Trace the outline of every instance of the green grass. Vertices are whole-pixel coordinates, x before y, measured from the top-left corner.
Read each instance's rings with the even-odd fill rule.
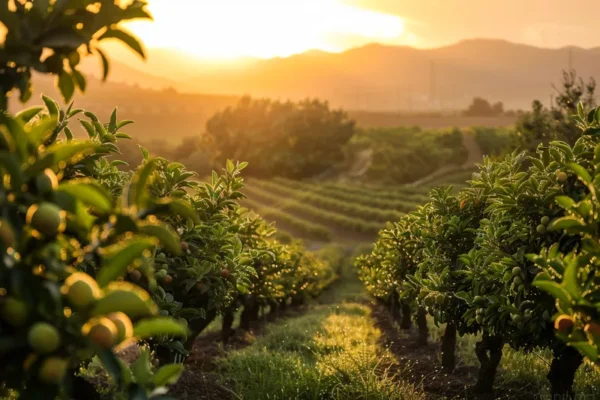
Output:
[[[389,368],[396,365],[394,358],[380,343],[381,332],[374,326],[368,307],[355,301],[365,298],[365,294],[361,284],[354,278],[347,278],[319,298],[321,303],[302,316],[288,319],[268,326],[264,334],[248,347],[228,354],[218,362],[225,383],[243,400],[286,399],[374,399],[424,399],[423,394],[409,384],[403,382],[392,375]]]
[[[526,394],[530,392],[543,397],[550,398],[550,386],[546,377],[552,360],[552,352],[548,349],[536,349],[530,352],[517,351],[505,345],[495,384],[495,388],[509,388],[515,392]],[[600,372],[589,364],[580,366],[575,379],[575,393],[583,398],[600,398]],[[479,366],[478,361],[474,351],[476,343],[481,337],[473,335],[466,335],[457,339],[457,355],[459,364]],[[436,327],[433,323],[429,323],[431,342],[438,342],[443,334],[444,326]]]

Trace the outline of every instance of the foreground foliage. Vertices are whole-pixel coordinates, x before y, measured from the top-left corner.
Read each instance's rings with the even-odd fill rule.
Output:
[[[453,370],[455,363],[454,350],[457,334],[481,333],[482,338],[475,348],[481,365],[476,390],[491,391],[504,343],[516,349],[550,348],[554,356],[548,377],[552,385],[552,395],[571,396],[574,375],[584,355],[589,362],[598,364],[599,325],[597,267],[598,219],[596,194],[600,161],[600,146],[594,134],[600,123],[600,108],[586,113],[580,104],[575,120],[583,135],[571,146],[561,141],[538,147],[537,155],[511,154],[501,161],[486,160],[464,190],[454,196],[445,188],[431,191],[431,202],[404,217],[391,228],[383,230],[373,252],[357,261],[360,276],[372,294],[393,306],[401,302],[409,304],[416,299],[420,318],[425,310],[439,323],[447,324],[442,341],[442,365]]]

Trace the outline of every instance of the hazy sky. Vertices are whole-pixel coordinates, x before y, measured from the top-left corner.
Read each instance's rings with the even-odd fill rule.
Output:
[[[497,38],[544,47],[560,47],[568,45],[587,47],[600,46],[600,7],[597,0],[311,0],[149,0],[149,7],[155,18],[153,23],[135,22],[128,27],[139,35],[149,47],[175,48],[198,56],[212,58],[227,58],[243,56],[267,57],[284,56],[312,49],[338,51],[372,42],[412,45],[418,47],[436,47],[475,37]]]

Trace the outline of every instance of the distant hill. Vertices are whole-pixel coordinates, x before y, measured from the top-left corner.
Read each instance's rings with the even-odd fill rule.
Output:
[[[288,57],[263,60],[248,60],[239,66],[216,65],[202,60],[189,60],[179,52],[149,50],[149,67],[135,60],[135,67],[151,72],[137,74],[116,62],[111,79],[153,87],[175,87],[180,91],[237,95],[241,94],[296,99],[307,97],[327,98],[333,105],[350,109],[390,111],[401,110],[413,111],[431,109],[464,109],[475,96],[481,96],[493,101],[503,101],[506,108],[528,108],[534,98],[547,102],[553,93],[552,84],[560,82],[562,70],[568,68],[569,56],[580,77],[600,76],[600,47],[589,49],[574,47],[555,49],[539,48],[500,40],[475,39],[436,49],[419,49],[403,46],[369,45],[339,53],[312,51]],[[131,62],[126,58],[118,58],[122,62]]]

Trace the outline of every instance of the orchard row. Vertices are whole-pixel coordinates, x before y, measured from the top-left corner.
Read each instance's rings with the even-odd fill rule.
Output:
[[[120,170],[121,162],[113,160],[118,153],[118,140],[128,136],[120,130],[132,121],[118,121],[115,110],[108,123],[101,123],[94,114],[78,109],[61,109],[57,103],[44,96],[45,107],[33,107],[14,115],[0,115],[0,169],[3,179],[0,189],[0,370],[0,387],[15,389],[24,398],[53,398],[70,393],[79,398],[86,383],[75,376],[78,369],[98,354],[123,397],[147,398],[164,393],[162,387],[175,381],[183,366],[168,363],[186,357],[196,337],[219,313],[229,314],[243,304],[242,319],[246,327],[258,317],[258,309],[268,305],[273,310],[318,294],[337,278],[333,265],[295,243],[283,244],[272,238],[276,230],[257,215],[239,206],[243,184],[240,174],[245,165],[228,162],[222,176],[214,173],[208,183],[198,183],[183,165],[160,158],[151,158],[143,148],[144,162],[131,173]],[[146,354],[129,368],[115,354],[115,350],[143,341],[158,355],[163,366],[154,372]],[[77,118],[89,138],[76,141],[70,123]]]
[[[475,350],[481,365],[475,389],[482,392],[491,391],[504,344],[516,349],[551,348],[555,355],[548,375],[553,395],[571,396],[575,372],[583,361],[600,365],[600,205],[597,194],[600,189],[600,143],[596,135],[600,132],[600,107],[585,113],[580,104],[575,120],[583,135],[573,146],[557,141],[539,147],[535,155],[513,153],[498,161],[485,160],[464,189],[454,196],[449,189],[434,189],[430,194],[430,202],[403,217],[392,226],[381,231],[373,251],[357,260],[359,275],[371,293],[387,305],[404,327],[410,326],[411,314],[416,315],[422,343],[427,341],[426,313],[437,323],[447,324],[441,346],[442,366],[450,370],[454,369],[456,335],[480,333],[482,338]]]

